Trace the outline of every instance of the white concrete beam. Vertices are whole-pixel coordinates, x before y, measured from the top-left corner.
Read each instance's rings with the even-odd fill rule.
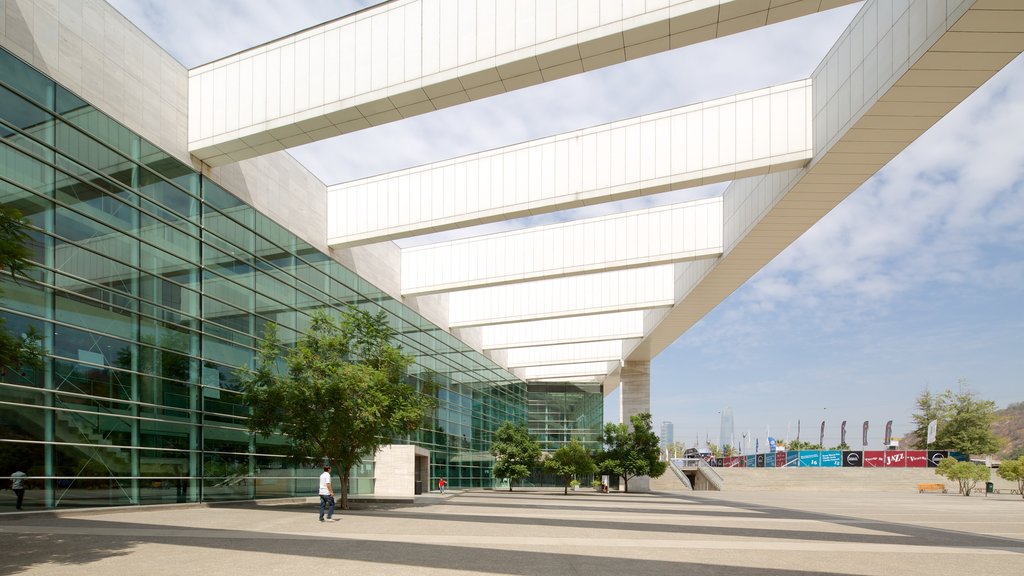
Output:
[[[565,344],[522,348],[514,348],[501,351],[504,361],[504,365],[510,368],[518,368],[575,363],[607,362],[618,361],[622,359],[624,341],[620,340]],[[638,338],[635,342],[628,343],[628,349],[632,348],[640,342]]]
[[[674,265],[658,266],[606,272],[460,291],[449,294],[449,327],[478,326],[545,319],[672,306],[674,302]]]
[[[542,380],[557,381],[572,381],[601,382],[608,373],[620,365],[619,361],[609,362],[575,363],[571,364],[518,368],[511,370],[515,375],[527,381],[538,381]]]
[[[644,337],[644,311],[627,311],[591,315],[482,326],[477,329],[482,332],[481,348],[485,350],[538,346],[562,343],[595,342],[606,340],[620,340]]]
[[[333,248],[413,236],[630,198],[804,166],[811,156],[811,84],[806,80],[590,128],[328,187],[328,242]]]
[[[188,87],[188,150],[208,165],[217,166],[463,103],[817,12],[853,2],[849,0],[799,1],[769,0],[575,0],[531,2],[513,1],[393,0],[189,70]]]
[[[722,198],[707,199],[592,218],[403,249],[402,254],[402,295],[429,294],[534,280],[671,263],[719,256],[722,251]]]

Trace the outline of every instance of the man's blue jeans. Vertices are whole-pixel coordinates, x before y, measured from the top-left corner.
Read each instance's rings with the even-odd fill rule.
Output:
[[[323,522],[324,516],[325,506],[329,506],[327,514],[327,518],[329,519],[333,517],[335,506],[335,500],[333,495],[320,495],[319,519]]]

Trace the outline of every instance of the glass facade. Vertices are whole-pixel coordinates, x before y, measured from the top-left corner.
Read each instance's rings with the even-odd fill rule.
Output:
[[[588,450],[595,451],[601,447],[598,437],[603,428],[603,394],[599,383],[589,384],[566,382],[531,382],[528,386],[528,406],[529,414],[528,427],[531,434],[538,442],[543,451],[552,452],[573,439],[578,439]]]
[[[0,476],[21,469],[34,478],[26,499],[30,506],[69,507],[244,499],[314,494],[319,468],[289,463],[281,437],[257,438],[246,431],[247,410],[239,395],[236,369],[251,365],[258,336],[269,321],[278,324],[280,337],[287,343],[308,328],[311,310],[356,305],[374,313],[385,310],[403,349],[415,357],[408,384],[437,391],[440,406],[420,430],[396,443],[414,443],[431,450],[432,477],[445,476],[453,487],[491,486],[489,450],[493,432],[505,421],[527,419],[527,384],[312,247],[213,182],[167,154],[7,52],[0,50],[0,204],[18,208],[32,225],[32,281],[2,278],[0,308],[8,330],[19,335],[34,326],[44,337],[45,361],[41,371],[5,366],[0,385]],[[354,493],[373,491],[373,465],[369,462],[355,470]]]

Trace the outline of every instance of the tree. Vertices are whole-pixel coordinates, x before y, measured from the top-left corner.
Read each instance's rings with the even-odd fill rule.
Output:
[[[659,477],[667,468],[667,463],[659,460],[660,451],[658,437],[652,430],[650,413],[641,413],[630,417],[633,430],[623,423],[607,423],[599,439],[605,446],[604,450],[597,455],[598,467],[602,472],[623,477],[625,492],[628,492],[628,480],[637,476]]]
[[[823,450],[823,445],[816,443],[811,443],[807,441],[793,440],[787,444],[786,449],[790,451],[803,450]]]
[[[913,415],[915,426],[913,434],[916,439],[914,447],[918,449],[951,450],[969,454],[990,454],[998,451],[1002,444],[1001,440],[991,432],[991,426],[995,419],[996,403],[981,399],[968,389],[966,381],[962,379],[958,382],[960,390],[957,394],[948,389],[941,394],[935,396],[925,389],[917,399],[918,412]],[[931,445],[927,444],[927,426],[933,420],[938,420],[936,439]]]
[[[730,444],[725,444],[722,448],[722,453],[724,457],[731,457],[736,455],[736,448]]]
[[[850,446],[847,443],[843,442],[831,449],[834,450],[851,450]]]
[[[547,472],[561,476],[565,483],[565,492],[567,496],[569,484],[572,479],[582,475],[593,474],[597,469],[588,451],[579,440],[574,438],[570,443],[564,445],[555,451],[552,456],[544,462],[544,468]]]
[[[371,456],[395,437],[415,430],[429,411],[436,407],[436,400],[421,393],[403,381],[412,359],[392,343],[393,332],[383,311],[373,315],[351,306],[342,316],[340,322],[323,311],[313,312],[310,330],[282,354],[275,324],[269,325],[261,342],[254,371],[242,370],[239,377],[245,400],[252,410],[248,425],[252,432],[265,436],[280,432],[287,438],[291,455],[296,458],[328,461],[339,475],[341,482],[341,509],[348,509],[348,489],[351,469],[363,459]],[[287,370],[282,375],[279,361],[282,357]]]
[[[31,280],[25,271],[33,265],[30,260],[31,252],[29,247],[30,237],[27,231],[28,222],[24,219],[19,211],[11,207],[0,206],[0,274],[8,274],[16,281],[19,276]],[[5,375],[8,368],[42,368],[42,359],[44,352],[41,345],[42,337],[33,325],[23,335],[13,335],[7,332],[5,319],[0,316],[0,375]],[[0,298],[4,292],[0,290]]]
[[[541,456],[541,450],[538,443],[531,437],[525,424],[514,424],[506,421],[495,433],[495,438],[490,451],[495,458],[493,472],[494,478],[509,478],[509,491],[513,490],[514,481],[530,476],[532,470],[537,466]]]
[[[1018,493],[1024,497],[1024,456],[1014,460],[1003,460],[1000,464],[998,470],[998,475],[1003,479],[1017,482],[1018,489]]]
[[[678,441],[674,441],[666,445],[666,450],[668,454],[668,457],[673,458],[681,457],[684,452],[686,448],[685,443]]]
[[[982,464],[977,464],[969,462],[963,462],[959,461],[954,458],[943,458],[936,469],[936,474],[958,482],[959,486],[959,492],[968,497],[979,481],[988,481],[990,477],[990,470]]]
[[[716,444],[708,442],[707,447],[711,454],[716,458],[721,458],[723,453],[721,448]]]

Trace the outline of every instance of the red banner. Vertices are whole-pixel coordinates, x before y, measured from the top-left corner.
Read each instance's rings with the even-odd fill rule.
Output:
[[[775,466],[780,468],[785,466],[786,462],[786,451],[778,451],[775,455]]]
[[[884,455],[884,467],[906,467],[906,452],[902,451],[887,451],[883,453]]]
[[[907,458],[906,465],[908,467],[928,467],[928,459],[926,451],[906,451]]]
[[[883,467],[885,459],[885,451],[863,451],[863,467]]]

